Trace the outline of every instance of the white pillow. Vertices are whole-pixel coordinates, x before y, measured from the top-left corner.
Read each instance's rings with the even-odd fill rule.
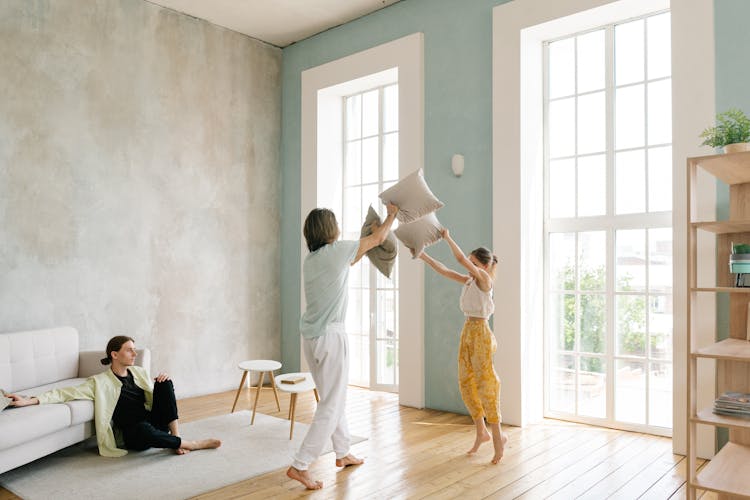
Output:
[[[400,225],[394,232],[397,238],[408,248],[412,251],[413,259],[417,256],[427,247],[439,241],[442,237],[441,233],[443,228],[434,213],[429,213],[418,220],[410,223]]]
[[[417,220],[424,216],[437,210],[445,206],[440,200],[436,198],[427,185],[424,179],[422,168],[402,179],[396,184],[382,192],[379,196],[383,203],[391,203],[400,207],[397,216],[398,220],[403,223],[409,223]]]

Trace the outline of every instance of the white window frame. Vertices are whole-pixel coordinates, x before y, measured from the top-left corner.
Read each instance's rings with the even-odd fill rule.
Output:
[[[328,171],[341,169],[341,97],[365,86],[371,86],[380,81],[390,81],[389,72],[396,72],[399,85],[399,176],[403,177],[419,167],[424,167],[424,94],[423,33],[416,33],[370,49],[303,71],[301,79],[301,222],[314,207],[326,206],[341,214],[341,199],[331,194],[340,190],[327,189],[327,184],[319,183],[319,165],[324,165]],[[410,334],[400,337],[399,361],[400,373],[399,401],[402,405],[423,408],[425,403],[424,356],[424,267],[413,261],[407,253],[401,252],[399,258],[401,292],[399,298],[399,330]],[[304,289],[300,277],[301,312],[305,308]],[[300,267],[307,251],[300,233],[301,260]],[[339,186],[341,179],[328,179]],[[301,355],[301,366],[305,367],[304,355]]]
[[[543,419],[542,373],[543,365],[541,298],[543,282],[542,213],[543,194],[541,69],[543,41],[570,32],[583,30],[613,21],[667,8],[672,12],[673,146],[674,323],[673,356],[674,362],[673,451],[684,454],[686,446],[686,347],[685,338],[687,299],[685,273],[687,258],[683,242],[687,241],[686,224],[686,157],[705,154],[696,139],[707,123],[712,123],[715,116],[713,0],[681,0],[670,6],[668,0],[584,0],[553,2],[545,0],[504,3],[493,8],[492,70],[493,74],[492,140],[493,158],[493,247],[503,249],[504,257],[498,266],[498,275],[503,277],[503,285],[495,287],[496,315],[503,320],[502,347],[496,355],[496,365],[503,383],[502,405],[504,421],[516,425],[525,425]],[[700,193],[701,203],[715,208],[715,190],[707,189]],[[713,433],[702,441],[704,450],[713,453]],[[708,343],[714,334],[709,323],[702,331]],[[713,379],[708,377],[700,382],[713,391]],[[700,262],[710,271],[716,262]]]
[[[400,297],[400,285],[391,289],[378,287],[378,272],[376,266],[370,265],[368,280],[370,285],[369,306],[370,316],[368,336],[369,364],[368,383],[366,387],[373,390],[398,393],[399,387],[399,373],[396,369],[395,384],[383,384],[378,382],[377,371],[378,367],[376,362],[378,341],[388,340],[378,338],[375,318],[377,317],[377,296],[379,291],[384,290],[390,291],[395,289],[395,293]],[[342,122],[344,126],[342,130],[342,164],[346,163],[348,141],[346,135],[346,126],[347,122],[346,111],[346,100],[354,96],[358,96],[362,99],[365,94],[372,91],[378,91],[378,130],[376,135],[371,137],[378,137],[379,150],[378,155],[378,183],[381,191],[388,187],[382,185],[384,137],[393,134],[399,134],[399,129],[384,131],[384,92],[387,87],[398,85],[398,80],[390,82],[384,82],[369,88],[364,88],[342,97]],[[343,196],[347,187],[353,186],[346,182],[345,167],[341,187]],[[398,353],[401,335],[399,325],[396,324],[397,334],[395,343]],[[395,312],[397,319],[400,313],[399,304],[395,303]],[[376,200],[372,200],[373,208],[379,212],[385,212],[375,205]],[[350,379],[350,384],[357,385],[357,381]],[[393,183],[397,179],[391,179],[385,182]],[[355,234],[359,235],[359,226]],[[363,137],[357,139],[362,143]],[[360,180],[359,187],[364,185]],[[396,366],[400,367],[399,359]],[[361,260],[355,267],[361,265]],[[398,265],[393,270],[398,271]],[[343,219],[339,222],[343,225]],[[341,232],[345,232],[343,226]],[[394,73],[394,77],[398,76]]]
[[[646,424],[620,422],[615,419],[615,401],[617,362],[630,357],[617,354],[616,341],[616,309],[617,297],[625,294],[616,292],[615,275],[616,244],[615,237],[618,230],[633,229],[672,228],[672,212],[649,212],[617,215],[615,195],[615,151],[643,150],[645,157],[645,204],[648,211],[648,150],[655,147],[672,146],[672,143],[648,144],[648,83],[670,79],[672,75],[655,79],[647,80],[647,58],[644,57],[644,80],[617,87],[614,81],[614,39],[616,26],[628,22],[646,19],[669,11],[662,10],[599,26],[592,29],[571,33],[544,42],[544,128],[546,137],[549,129],[549,102],[564,98],[591,94],[593,91],[552,98],[548,96],[549,83],[548,60],[550,43],[580,36],[593,31],[603,30],[605,42],[605,87],[596,91],[604,90],[607,119],[607,129],[605,150],[606,166],[606,211],[605,215],[551,219],[549,213],[549,205],[545,202],[544,254],[545,258],[545,297],[548,297],[549,271],[547,263],[549,237],[551,233],[579,233],[587,231],[604,231],[606,239],[606,287],[603,293],[607,306],[605,352],[600,355],[592,355],[605,360],[606,400],[606,416],[602,418],[577,415],[578,407],[577,403],[573,414],[552,410],[549,406],[550,359],[551,349],[545,348],[545,376],[544,415],[550,417],[666,436],[672,436],[672,429]],[[642,147],[616,150],[614,142],[614,124],[615,95],[616,89],[644,84],[644,142]],[[648,368],[651,361],[650,349],[646,349],[645,355],[637,360],[644,362],[645,374],[645,412],[648,420],[650,396],[650,376]],[[545,200],[548,200],[549,164],[548,141],[545,141],[544,168]],[[647,299],[652,296],[648,284],[648,266],[646,266],[646,292],[629,294]],[[577,361],[580,357],[576,347],[572,355]],[[578,158],[577,146],[572,157]],[[581,292],[577,289],[570,292],[577,295]],[[546,331],[545,345],[550,341]],[[576,191],[576,208],[579,195]],[[644,43],[644,51],[649,49]],[[644,25],[644,38],[647,33]],[[648,308],[646,322],[648,325]]]

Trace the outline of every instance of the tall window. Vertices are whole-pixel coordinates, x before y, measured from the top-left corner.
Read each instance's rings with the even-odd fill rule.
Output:
[[[550,416],[669,435],[672,421],[672,207],[670,14],[665,11],[545,43],[545,194],[546,384],[545,413]]]
[[[359,239],[362,222],[370,206],[380,213],[381,219],[385,219],[385,208],[378,199],[378,194],[397,182],[399,173],[398,155],[398,85],[391,84],[346,97],[344,105],[344,136],[343,213],[342,232],[345,239]],[[398,264],[394,267],[390,280],[383,275],[364,257],[351,271],[349,287],[349,303],[346,321],[350,347],[350,383],[380,390],[398,391]]]

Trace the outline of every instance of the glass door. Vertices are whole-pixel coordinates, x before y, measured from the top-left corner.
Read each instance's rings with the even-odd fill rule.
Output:
[[[377,195],[398,181],[398,85],[390,84],[349,96],[344,99],[343,203],[344,210],[342,229],[344,239],[359,239],[362,223],[371,205],[384,220],[385,210]],[[382,275],[365,256],[351,271],[349,286],[349,302],[346,323],[350,346],[350,384],[397,393],[399,372],[398,367],[399,312],[398,263],[394,266],[390,279]]]
[[[672,431],[672,201],[670,12],[664,12],[557,39],[545,44],[545,309],[545,414],[553,417],[667,435]]]

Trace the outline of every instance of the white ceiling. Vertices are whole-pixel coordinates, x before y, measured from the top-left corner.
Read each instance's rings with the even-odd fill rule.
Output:
[[[400,0],[209,0],[146,0],[151,2],[210,22],[247,35],[279,47],[283,47],[331,28],[345,23],[395,3]]]

